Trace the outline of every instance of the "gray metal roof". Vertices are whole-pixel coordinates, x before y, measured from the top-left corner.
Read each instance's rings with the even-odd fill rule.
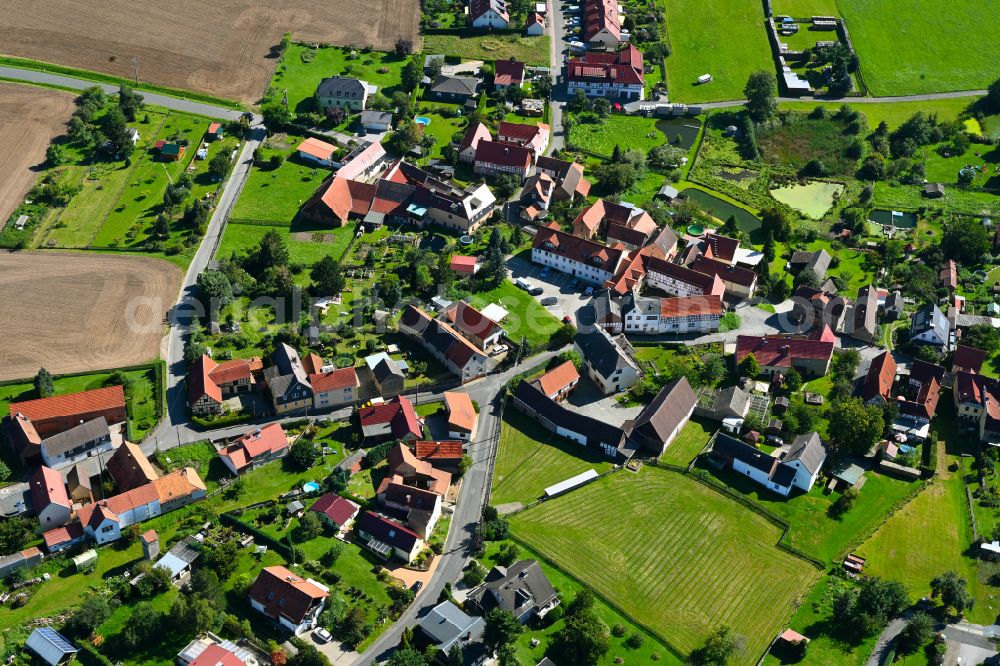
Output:
[[[812,474],[816,473],[822,466],[826,458],[826,450],[819,435],[815,431],[810,433],[797,436],[791,445],[782,462],[791,462],[797,460]]]
[[[58,456],[86,444],[103,439],[110,439],[110,434],[106,418],[102,416],[90,421],[82,423],[74,427],[43,440],[40,445],[48,456]]]
[[[480,617],[470,617],[449,601],[444,601],[436,606],[420,621],[419,626],[426,635],[437,643],[439,648],[446,652],[453,644],[466,635],[470,634],[470,640],[476,640],[481,637],[485,627],[484,619]]]

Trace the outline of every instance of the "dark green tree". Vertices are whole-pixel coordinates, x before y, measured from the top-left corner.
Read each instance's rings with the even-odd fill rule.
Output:
[[[35,389],[39,397],[43,398],[54,396],[54,387],[52,375],[43,367],[39,369],[39,370],[34,379],[34,383]]]
[[[67,621],[64,630],[69,634],[76,637],[86,639],[105,621],[110,617],[112,610],[106,598],[100,595],[85,595],[79,607],[75,610]]]
[[[228,176],[232,166],[228,154],[224,151],[220,151],[209,162],[207,173],[214,182],[220,182]]]
[[[428,666],[423,656],[420,652],[413,648],[403,648],[395,651],[388,661],[388,666]]]
[[[945,608],[953,609],[959,617],[967,610],[971,610],[976,601],[968,591],[966,579],[960,576],[954,571],[947,571],[931,580],[932,598],[939,598]]]
[[[144,105],[143,96],[134,91],[132,88],[124,85],[120,87],[118,95],[118,107],[128,122],[134,122],[138,111],[142,109]]]
[[[142,601],[135,605],[130,614],[129,619],[121,635],[126,646],[134,649],[142,645],[154,637],[159,630],[163,619],[162,615],[149,601]]]
[[[111,152],[120,159],[124,159],[130,157],[134,149],[132,135],[122,112],[119,108],[113,106],[104,116],[101,121],[101,129],[103,134],[108,142]]]
[[[858,397],[836,400],[829,411],[829,425],[828,430],[830,442],[838,452],[864,456],[881,437],[883,430],[882,412],[877,406],[864,404]]]
[[[742,650],[741,639],[729,626],[722,625],[712,632],[706,639],[703,645],[693,651],[689,656],[688,662],[697,666],[724,666],[730,662],[736,654]]]
[[[941,240],[941,249],[946,257],[953,258],[956,262],[968,266],[978,265],[989,252],[991,244],[991,235],[976,217],[960,217],[953,220],[945,225]]]
[[[321,454],[319,447],[313,441],[300,436],[293,444],[289,450],[288,455],[289,462],[294,468],[305,471],[315,465]]]
[[[197,284],[202,297],[207,300],[212,299],[221,307],[233,301],[233,295],[231,283],[224,273],[214,270],[206,270],[198,275]]]
[[[922,611],[917,611],[912,615],[900,634],[898,640],[898,652],[905,655],[914,653],[930,641],[934,633],[934,618]]]
[[[338,294],[343,291],[346,281],[342,274],[339,264],[329,255],[324,255],[312,268],[310,274],[317,295],[332,296]]]
[[[483,638],[484,643],[491,651],[496,652],[502,647],[514,643],[524,630],[523,626],[513,614],[508,611],[499,608],[495,608],[488,612],[485,618],[486,623]]]
[[[422,64],[417,56],[409,59],[403,68],[400,76],[403,89],[409,93],[416,89],[422,79],[424,74]]]
[[[744,95],[746,99],[746,108],[751,118],[757,122],[762,122],[771,118],[777,109],[777,101],[775,96],[776,84],[773,73],[761,70],[751,74],[744,89]]]

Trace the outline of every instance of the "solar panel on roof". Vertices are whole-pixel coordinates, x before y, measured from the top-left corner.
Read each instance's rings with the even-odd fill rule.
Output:
[[[54,630],[48,627],[42,627],[37,629],[42,636],[56,647],[66,652],[77,652],[76,648],[72,645],[60,634]]]

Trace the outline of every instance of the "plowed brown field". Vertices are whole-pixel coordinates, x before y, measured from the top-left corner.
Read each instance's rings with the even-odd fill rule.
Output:
[[[117,367],[144,362],[157,357],[164,329],[163,316],[176,300],[182,277],[180,269],[169,263],[158,259],[94,254],[43,252],[0,252],[0,380],[33,376],[42,365],[55,374]]]
[[[61,134],[65,123],[72,113],[74,96],[69,93],[30,86],[5,83],[0,82],[0,144],[3,148],[0,152],[0,228],[4,224],[34,183],[38,174],[34,168],[44,162],[46,149],[53,137]]]
[[[97,3],[74,0],[0,0],[0,51],[6,54],[133,78],[133,58],[138,59],[138,79],[161,85],[194,90],[249,103],[257,103],[272,75],[275,61],[267,57],[284,32],[291,32],[296,41],[365,46],[391,51],[400,37],[418,43],[419,0],[285,0],[268,3],[251,0],[173,0],[169,2],[146,0],[103,0]]]

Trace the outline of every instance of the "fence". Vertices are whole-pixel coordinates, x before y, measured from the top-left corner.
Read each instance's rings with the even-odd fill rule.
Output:
[[[253,226],[258,226],[289,227],[290,229],[292,223],[290,220],[284,221],[271,220],[247,218],[230,218],[228,222],[230,224]]]

